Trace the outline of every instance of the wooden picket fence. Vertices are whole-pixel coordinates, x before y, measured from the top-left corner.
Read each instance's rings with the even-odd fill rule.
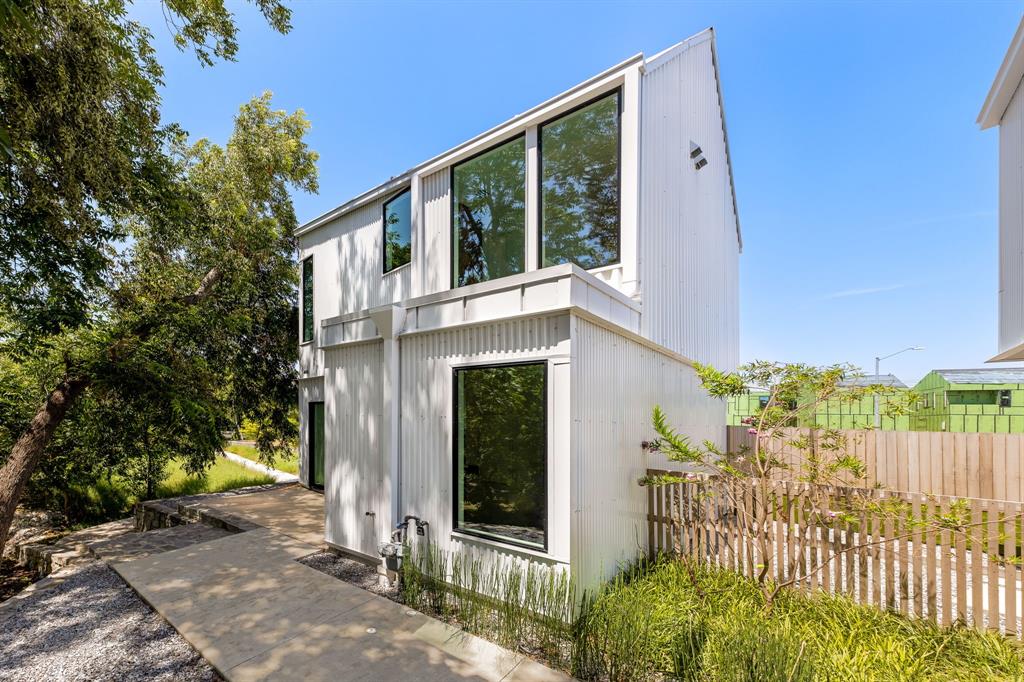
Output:
[[[1021,522],[1024,504],[1013,502],[944,496],[833,487],[816,489],[816,508],[807,484],[788,481],[771,481],[765,491],[772,497],[770,518],[760,519],[755,497],[762,492],[756,486],[733,488],[730,495],[721,494],[722,483],[699,477],[696,481],[648,487],[648,544],[651,554],[670,553],[736,571],[754,579],[765,564],[771,577],[779,581],[797,578],[796,589],[842,594],[857,602],[925,618],[944,625],[959,621],[981,628],[990,628],[1020,638],[1022,609],[1020,584]],[[902,499],[906,513],[887,514],[874,518],[862,510],[853,521],[829,518],[833,509],[865,508],[845,506],[854,494]],[[930,519],[949,512],[956,504],[968,506],[969,523],[958,532],[927,524],[913,524],[910,519]],[[763,523],[768,535],[766,557],[762,555],[751,522]],[[805,552],[798,552],[800,533],[806,533]],[[652,469],[648,475],[683,474]]]
[[[878,485],[887,489],[906,492],[1024,502],[1024,434],[923,432],[864,430],[844,431],[847,451],[867,465],[867,480],[846,482],[851,485],[870,487]],[[755,437],[749,434],[746,426],[728,426],[727,431],[727,449],[736,452],[742,445],[753,449]],[[781,446],[783,457],[796,461],[802,456],[786,443],[802,435],[812,435],[812,430],[804,428],[786,429],[773,450]],[[786,478],[786,472],[780,469],[775,477]]]

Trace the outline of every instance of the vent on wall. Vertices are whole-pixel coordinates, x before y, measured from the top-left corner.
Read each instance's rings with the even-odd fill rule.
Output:
[[[701,147],[691,140],[690,143],[690,157],[694,164],[695,170],[699,170],[709,164],[703,153]]]

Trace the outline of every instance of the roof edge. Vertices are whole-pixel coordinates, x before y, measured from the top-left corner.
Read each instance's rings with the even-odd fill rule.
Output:
[[[599,73],[524,111],[423,162],[383,183],[377,185],[348,201],[300,225],[295,232],[295,236],[302,236],[331,221],[408,182],[412,176],[421,170],[437,163],[486,138],[514,125],[520,121],[564,99],[638,63],[644,63],[644,54],[640,52]]]
[[[1023,15],[1016,32],[1008,48],[979,113],[976,122],[980,127],[982,131],[999,124],[1014,93],[1017,89],[1024,74],[1024,17]]]

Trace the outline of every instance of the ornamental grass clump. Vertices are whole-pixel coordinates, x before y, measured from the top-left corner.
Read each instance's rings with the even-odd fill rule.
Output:
[[[777,593],[771,613],[764,610],[764,594],[755,581],[723,569],[687,564],[682,560],[663,559],[649,564],[638,564],[604,587],[588,601],[577,622],[573,673],[582,679],[635,680],[677,679],[690,681],[703,680],[983,680],[1024,678],[1024,658],[1018,643],[994,633],[981,632],[958,624],[944,629],[930,622],[856,604],[842,596],[808,595],[788,589]]]
[[[459,552],[449,553],[431,545],[417,550],[407,547],[401,570],[402,598],[406,604],[512,649],[528,653],[557,667],[569,668],[572,656],[573,630],[577,598],[574,584],[566,571],[535,564],[524,566],[516,562],[501,564],[485,563],[473,555]]]

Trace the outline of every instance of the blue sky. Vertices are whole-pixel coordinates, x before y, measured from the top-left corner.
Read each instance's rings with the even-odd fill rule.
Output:
[[[233,3],[240,26],[238,61],[206,68],[173,47],[157,2],[140,2],[132,12],[152,28],[166,72],[163,114],[195,135],[225,141],[238,105],[264,90],[273,90],[277,107],[304,109],[314,125],[308,141],[320,154],[321,194],[295,197],[300,220],[308,219],[639,51],[650,55],[710,25],[716,32],[745,250],[741,260],[741,357],[825,363],[849,361],[870,369],[874,358],[915,344],[927,347],[882,363],[910,384],[935,367],[976,367],[996,352],[997,226],[997,131],[979,132],[974,120],[1024,9],[1024,3],[901,4],[476,2],[390,4],[308,1],[293,3],[295,29],[285,37],[272,33],[248,4]]]

